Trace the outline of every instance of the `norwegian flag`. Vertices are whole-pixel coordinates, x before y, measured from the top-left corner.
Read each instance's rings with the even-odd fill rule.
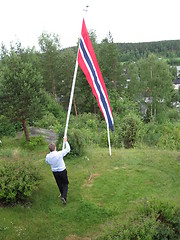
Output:
[[[93,47],[90,39],[88,33],[85,23],[84,19],[83,18],[80,43],[78,53],[78,63],[80,67],[84,73],[88,82],[91,87],[93,93],[97,100],[100,109],[105,119],[107,125],[113,132],[113,125],[114,125],[112,112],[107,92],[103,78],[99,67]]]

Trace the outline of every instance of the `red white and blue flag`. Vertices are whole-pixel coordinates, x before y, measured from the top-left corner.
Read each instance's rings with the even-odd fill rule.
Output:
[[[78,63],[80,67],[84,73],[88,82],[91,87],[93,93],[97,100],[100,109],[105,119],[107,125],[113,132],[113,125],[114,125],[112,112],[105,84],[99,67],[93,47],[90,39],[88,33],[85,23],[84,19],[83,18],[80,43],[78,53]]]

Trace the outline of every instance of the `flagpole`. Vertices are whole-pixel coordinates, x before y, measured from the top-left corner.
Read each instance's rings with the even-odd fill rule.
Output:
[[[74,92],[76,79],[78,67],[78,59],[77,61],[78,57],[79,47],[78,48],[76,60],[76,63],[74,73],[72,85],[70,99],[69,103],[68,112],[67,116],[65,129],[64,136],[65,138],[67,135],[67,133],[69,121],[70,115],[72,104]],[[89,6],[86,6],[85,9],[82,10],[87,13],[88,9]],[[63,147],[62,149],[66,148],[65,147],[65,143],[63,138]],[[80,43],[79,41],[79,45],[80,47]]]
[[[65,129],[64,136],[65,138],[67,135],[67,133],[69,121],[70,115],[72,104],[74,92],[76,79],[78,67],[78,62],[76,57],[76,63],[74,73],[72,85],[71,91],[69,104],[67,116]],[[65,143],[63,138],[63,147],[62,149],[66,148],[65,147]],[[77,56],[78,58],[78,54],[77,52]],[[79,47],[78,50],[79,52]]]
[[[107,123],[107,129],[108,137],[109,151],[110,157],[111,155],[111,149],[110,138],[109,127]]]

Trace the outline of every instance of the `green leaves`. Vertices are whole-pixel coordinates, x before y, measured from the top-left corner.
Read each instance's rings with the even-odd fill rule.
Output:
[[[140,210],[136,214],[136,215],[128,219],[128,222],[122,226],[119,227],[111,234],[101,239],[117,239],[121,240],[128,239],[145,239],[149,240],[154,239],[179,239],[180,233],[180,209],[177,208],[172,204],[164,202],[160,202],[157,200],[153,200],[149,201],[146,200],[139,206]]]
[[[22,121],[31,119],[31,120],[41,116],[42,110],[42,105],[45,104],[45,94],[42,85],[42,77],[36,67],[37,63],[36,55],[33,51],[28,49],[26,50],[19,48],[16,44],[15,48],[10,50],[3,59],[2,64],[1,73],[2,81],[1,90],[3,101],[1,108],[4,115],[8,117],[12,122]]]
[[[28,200],[32,193],[37,187],[41,178],[38,170],[33,164],[33,163],[28,161],[12,160],[7,160],[3,162],[2,161],[0,168],[0,179],[1,177],[0,187],[1,191],[0,192],[0,202],[4,204],[10,203],[11,204],[17,203],[26,200]]]

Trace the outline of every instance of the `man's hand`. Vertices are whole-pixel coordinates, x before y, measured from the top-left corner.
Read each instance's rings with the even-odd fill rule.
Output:
[[[67,142],[67,136],[64,137],[64,142]]]

